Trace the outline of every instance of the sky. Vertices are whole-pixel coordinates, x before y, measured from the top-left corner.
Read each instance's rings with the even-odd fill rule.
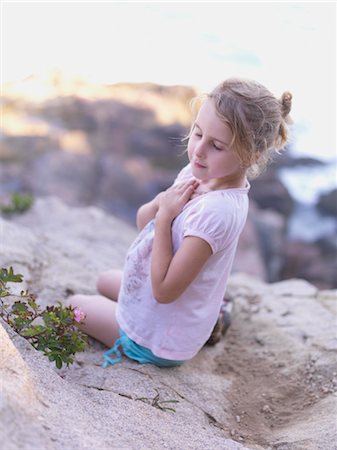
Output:
[[[81,76],[93,82],[107,84],[122,82],[152,82],[165,85],[189,85],[207,92],[225,78],[235,76],[254,79],[263,84],[279,98],[286,89],[293,94],[292,117],[294,121],[292,137],[294,153],[303,156],[311,156],[326,160],[337,157],[336,146],[336,2],[104,2],[25,2],[3,1],[1,7],[1,82],[21,80],[34,73],[40,73],[56,67],[70,74]]]

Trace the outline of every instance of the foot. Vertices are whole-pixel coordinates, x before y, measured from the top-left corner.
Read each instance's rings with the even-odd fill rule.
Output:
[[[218,319],[209,338],[205,344],[208,346],[212,346],[219,342],[226,333],[231,323],[232,319],[233,311],[234,307],[234,303],[232,299],[224,298],[223,303],[221,307]]]

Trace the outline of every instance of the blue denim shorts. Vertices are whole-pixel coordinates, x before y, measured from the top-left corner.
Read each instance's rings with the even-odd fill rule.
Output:
[[[117,347],[121,347],[125,355],[131,359],[143,364],[149,363],[155,365],[159,367],[172,367],[182,365],[186,360],[170,360],[161,358],[154,355],[151,350],[138,344],[129,338],[123,330],[120,327],[119,330],[120,338],[116,340],[114,346],[104,354],[105,361],[101,367],[105,368],[110,364],[112,365],[118,363],[122,360],[122,356],[121,352]],[[117,356],[115,359],[111,359],[111,354],[115,354]]]

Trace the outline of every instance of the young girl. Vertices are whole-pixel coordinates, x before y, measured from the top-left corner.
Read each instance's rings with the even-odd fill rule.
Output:
[[[247,178],[257,174],[270,158],[272,152],[285,146],[288,138],[287,126],[291,104],[291,93],[284,93],[279,101],[262,85],[254,81],[238,79],[229,79],[219,84],[212,92],[201,97],[201,105],[187,137],[188,141],[187,150],[190,163],[181,170],[172,186],[141,207],[137,213],[137,224],[140,234],[128,251],[123,274],[119,271],[113,270],[103,273],[98,279],[97,288],[101,295],[86,296],[76,295],[69,298],[69,303],[80,308],[87,315],[81,329],[112,349],[105,353],[105,366],[121,361],[120,348],[130,359],[166,367],[179,365],[195,356],[208,340],[217,321],[222,304],[239,237],[245,224],[248,211],[248,193],[250,186]]]

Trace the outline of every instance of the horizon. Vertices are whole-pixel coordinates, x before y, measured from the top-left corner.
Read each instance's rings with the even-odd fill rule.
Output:
[[[336,5],[332,3],[299,3],[224,2],[210,3],[203,2],[161,3],[157,2],[69,3],[17,3],[3,2],[1,9],[2,30],[1,35],[2,64],[1,75],[2,83],[20,81],[34,74],[38,74],[58,67],[63,73],[81,77],[89,82],[102,85],[122,83],[152,83],[167,86],[181,85],[188,86],[207,92],[223,79],[235,76],[254,79],[263,84],[279,98],[286,89],[294,95],[291,116],[294,120],[293,151],[300,156],[309,156],[324,160],[336,159],[336,105],[330,99],[336,97],[336,29]],[[219,78],[218,73],[227,74]]]

